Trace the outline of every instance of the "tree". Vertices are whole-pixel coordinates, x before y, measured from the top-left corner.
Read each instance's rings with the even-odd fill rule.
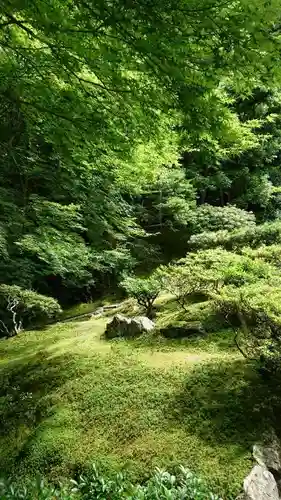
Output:
[[[279,14],[278,0],[271,0],[270,7],[260,0],[254,0],[249,7],[247,0],[226,4],[216,0],[186,1],[154,2],[153,7],[145,0],[130,5],[122,0],[100,1],[96,5],[84,0],[74,6],[61,1],[38,0],[22,4],[2,2],[0,21],[0,113],[1,117],[0,192],[0,277],[3,282],[57,297],[64,304],[111,288],[136,266],[144,264],[147,255],[156,253],[157,244],[162,250],[174,244],[181,256],[186,249],[190,229],[180,238],[183,221],[192,218],[200,188],[191,181],[192,169],[174,168],[183,150],[191,154],[211,152],[208,162],[223,162],[258,147],[259,140],[256,120],[245,119],[237,101],[261,84],[270,86],[280,75],[275,59],[279,52],[279,34],[274,27]],[[161,234],[149,239],[145,233],[157,221]],[[248,190],[256,193],[260,177]],[[208,170],[209,185],[213,183],[213,172]]]
[[[136,299],[139,305],[145,309],[145,313],[148,318],[153,318],[153,305],[156,299],[159,295],[161,290],[162,283],[160,277],[156,271],[154,274],[147,278],[127,277],[120,285],[124,288],[128,295]]]
[[[53,319],[58,319],[61,309],[58,303],[55,299],[41,295],[31,290],[25,290],[15,285],[11,286],[2,284],[0,287],[0,331],[2,335],[9,336],[18,334],[22,328],[29,327],[41,326],[49,321]]]
[[[280,359],[281,351],[281,312],[280,307],[281,285],[279,277],[275,276],[270,279],[264,280],[260,279],[252,284],[247,284],[238,288],[231,286],[227,286],[220,290],[220,293],[215,296],[215,304],[219,312],[236,328],[235,341],[236,345],[242,354],[246,357],[257,359],[262,355],[263,357],[274,356]]]

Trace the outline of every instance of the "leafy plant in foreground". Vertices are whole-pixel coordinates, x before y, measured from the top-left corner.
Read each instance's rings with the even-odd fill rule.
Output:
[[[65,500],[79,499],[84,500],[154,500],[158,499],[165,500],[221,500],[218,496],[210,491],[203,481],[187,469],[180,467],[178,475],[174,475],[160,469],[156,469],[155,473],[149,481],[143,485],[138,484],[136,485],[126,480],[124,476],[120,473],[116,475],[111,479],[101,474],[94,465],[92,472],[86,475],[81,476],[77,481],[72,480],[72,489],[67,489],[61,487],[57,488],[47,485],[42,481],[38,481],[22,488],[13,486],[12,482],[6,481],[0,482],[0,500],[52,500],[56,499]]]

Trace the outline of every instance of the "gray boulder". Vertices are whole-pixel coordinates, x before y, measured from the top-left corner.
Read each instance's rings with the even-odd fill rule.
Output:
[[[256,444],[253,447],[253,456],[259,465],[265,467],[275,475],[277,473],[281,473],[280,447],[278,442],[275,440],[266,445]]]
[[[112,320],[108,323],[105,332],[105,337],[109,339],[119,337],[125,337],[129,338],[136,337],[144,333],[149,332],[154,329],[154,323],[148,318],[144,316],[136,317],[132,318],[128,318],[120,314],[116,314]]]
[[[279,500],[278,487],[273,475],[264,467],[260,465],[255,465],[251,471],[244,481],[244,496],[245,500]]]
[[[135,317],[131,319],[131,321],[129,329],[132,333],[131,336],[139,335],[140,334],[149,332],[153,330],[155,326],[154,322],[148,318],[144,316],[138,316],[140,317]]]

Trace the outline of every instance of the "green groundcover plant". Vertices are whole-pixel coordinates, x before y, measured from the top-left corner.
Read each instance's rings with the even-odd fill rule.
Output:
[[[179,473],[174,475],[162,470],[157,469],[152,477],[143,485],[130,483],[120,472],[112,478],[102,475],[94,465],[91,473],[80,476],[77,481],[71,480],[71,487],[53,487],[45,484],[43,480],[38,480],[25,486],[19,487],[14,486],[10,481],[0,481],[0,499],[7,500],[51,500],[55,499],[66,500],[82,499],[85,500],[117,500],[121,499],[140,500],[152,500],[156,499],[171,500],[221,500],[218,496],[209,491],[208,487],[196,476],[190,471],[182,467],[179,468]]]

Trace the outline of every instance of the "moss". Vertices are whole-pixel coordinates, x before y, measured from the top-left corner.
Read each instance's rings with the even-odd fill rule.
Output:
[[[104,470],[125,469],[133,480],[142,480],[148,477],[156,466],[172,470],[179,464],[186,466],[203,476],[214,489],[226,498],[230,498],[237,493],[244,477],[251,465],[251,446],[272,419],[268,389],[235,351],[229,352],[231,337],[227,331],[218,332],[199,342],[195,339],[182,343],[152,337],[131,341],[107,342],[101,338],[107,319],[101,318],[88,321],[56,325],[41,332],[27,332],[1,343],[1,407],[0,466],[2,474],[17,477],[34,476],[37,472],[52,478],[63,479],[88,466],[93,462],[100,464]]]

